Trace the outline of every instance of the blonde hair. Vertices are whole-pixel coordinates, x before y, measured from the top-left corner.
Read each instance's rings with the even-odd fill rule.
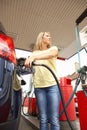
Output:
[[[42,41],[43,37],[46,32],[40,32],[38,36],[37,35],[37,39],[36,42],[34,46],[34,50],[41,50],[42,48]],[[48,33],[50,34],[51,33],[47,32]]]

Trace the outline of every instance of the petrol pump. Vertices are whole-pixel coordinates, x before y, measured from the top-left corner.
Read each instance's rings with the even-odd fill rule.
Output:
[[[86,130],[87,128],[87,64],[86,66],[80,67],[78,71],[79,76],[79,80],[81,81],[82,90],[78,91],[77,90],[76,97],[77,95],[78,109],[79,114],[80,128],[82,130]],[[87,26],[85,26],[85,28],[81,31],[81,35],[78,28],[78,26],[87,16],[87,7],[81,15],[80,15],[76,21],[76,43],[78,47],[79,45],[79,38],[82,46],[83,47],[84,47],[87,54],[86,45],[87,47]],[[77,48],[78,50],[78,55],[79,65],[80,63],[80,59],[79,48]]]

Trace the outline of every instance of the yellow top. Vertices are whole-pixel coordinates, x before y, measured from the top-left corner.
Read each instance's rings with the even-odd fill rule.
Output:
[[[52,74],[46,67],[42,66],[35,66],[34,80],[33,78],[34,82],[34,87],[37,88],[41,88],[48,87],[54,85],[56,85],[56,82]],[[57,77],[56,63],[56,58],[57,57],[45,60],[37,60],[36,64],[37,63],[44,64],[48,66],[55,74]]]
[[[18,78],[16,72],[16,70],[14,70],[14,74],[13,81],[13,89],[17,91],[21,89],[21,86]]]

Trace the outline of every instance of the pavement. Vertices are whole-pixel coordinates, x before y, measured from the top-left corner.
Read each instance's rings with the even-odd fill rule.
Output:
[[[28,125],[32,127],[33,129],[34,130],[40,130],[39,127],[39,121],[37,117],[31,116],[26,116],[22,113],[21,115],[24,121],[28,123]],[[60,130],[71,130],[70,126],[69,125],[68,121],[60,121]],[[76,120],[72,121],[71,120],[72,127],[73,125],[74,130],[80,130],[79,118],[77,116]],[[24,127],[24,129],[25,129],[25,128]],[[21,130],[22,130],[22,129],[21,128]],[[26,128],[26,130],[27,130],[27,129]],[[29,128],[29,130],[30,130],[30,129]]]
[[[30,122],[26,121],[21,115],[20,121],[19,128],[18,130],[36,130],[28,123]]]

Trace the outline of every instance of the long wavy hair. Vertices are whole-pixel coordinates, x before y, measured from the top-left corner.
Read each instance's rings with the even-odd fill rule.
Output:
[[[51,34],[48,32],[40,32],[38,36],[37,35],[37,39],[36,42],[34,46],[34,50],[41,50],[42,48],[42,40],[45,33]],[[47,47],[50,48],[50,46]]]

